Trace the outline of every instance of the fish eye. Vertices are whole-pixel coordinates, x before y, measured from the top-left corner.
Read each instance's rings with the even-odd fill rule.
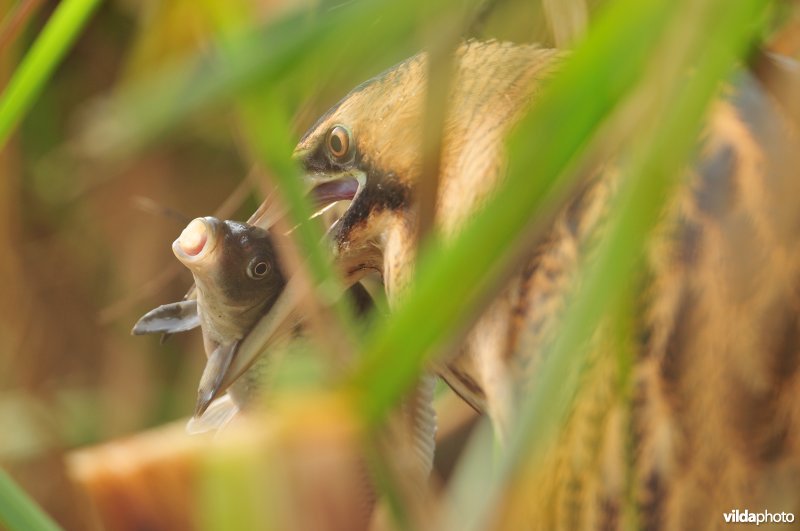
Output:
[[[339,125],[335,125],[328,133],[326,140],[326,145],[329,152],[333,157],[340,160],[345,158],[350,154],[352,146],[352,136],[349,130],[345,126]]]
[[[252,261],[248,267],[247,272],[249,277],[257,280],[262,278],[268,274],[270,270],[269,264],[265,261],[260,261],[256,259]]]

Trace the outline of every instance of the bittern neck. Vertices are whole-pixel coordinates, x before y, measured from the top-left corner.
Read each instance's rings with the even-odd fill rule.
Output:
[[[391,222],[387,224],[384,236],[383,261],[383,277],[387,297],[390,307],[394,307],[402,297],[413,279],[416,256],[416,227],[413,216],[407,211],[394,213]]]
[[[405,209],[393,210],[386,209],[373,212],[366,222],[351,226],[344,237],[336,237],[334,243],[337,262],[348,284],[353,284],[370,272],[377,272],[382,275],[387,293],[391,300],[404,290],[413,273],[414,254],[414,238],[415,234],[411,217]]]
[[[384,265],[387,243],[391,241],[391,249],[398,249],[403,247],[398,243],[406,238],[395,234],[405,233],[408,226],[411,190],[393,174],[373,171],[368,175],[366,186],[355,198],[343,216],[332,229],[331,235],[338,264],[348,280],[354,282],[369,271],[376,271],[384,275],[386,269]]]

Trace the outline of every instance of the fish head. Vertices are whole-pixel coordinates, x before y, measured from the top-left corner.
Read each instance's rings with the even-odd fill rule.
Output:
[[[220,220],[211,216],[193,219],[186,227],[172,245],[174,255],[192,272],[198,291],[198,307],[204,327],[209,326],[215,329],[221,337],[217,342],[240,339],[253,324],[257,318],[269,309],[285,285],[285,278],[279,264],[277,253],[270,234],[260,227],[230,220]]]

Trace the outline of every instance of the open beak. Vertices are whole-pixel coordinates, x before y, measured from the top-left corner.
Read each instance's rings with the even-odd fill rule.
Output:
[[[338,201],[351,201],[363,190],[366,183],[366,174],[358,168],[349,171],[332,174],[306,174],[305,179],[307,194],[315,210],[313,217],[320,215]]]

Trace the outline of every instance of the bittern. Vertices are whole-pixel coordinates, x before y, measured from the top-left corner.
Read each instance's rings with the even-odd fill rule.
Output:
[[[800,490],[800,409],[796,406],[800,261],[797,162],[798,132],[758,80],[742,72],[734,88],[714,105],[704,130],[699,157],[664,217],[641,275],[642,309],[634,323],[642,335],[635,347],[636,395],[631,406],[612,387],[613,374],[600,343],[591,343],[592,358],[610,377],[581,390],[557,447],[539,472],[539,493],[530,508],[542,529],[620,527],[624,502],[632,497],[638,502],[641,524],[648,529],[707,529],[723,523],[721,513],[736,508],[797,510]],[[295,153],[319,202],[352,201],[330,232],[335,259],[349,283],[374,270],[381,272],[390,303],[398,298],[412,278],[415,256],[417,184],[422,175],[419,138],[424,127],[427,59],[423,53],[355,89],[316,122],[300,140]],[[592,175],[554,219],[545,238],[531,243],[530,258],[482,315],[455,354],[435,368],[445,381],[474,408],[489,413],[502,430],[513,422],[514,390],[534,382],[539,353],[552,336],[585,254],[587,242],[602,223],[613,185],[613,171]],[[561,53],[528,45],[469,42],[457,50],[443,135],[435,221],[443,235],[452,235],[498,185],[504,172],[504,139],[559,61]],[[250,362],[246,357],[235,361],[234,377]],[[633,488],[625,487],[625,477],[635,478]]]

